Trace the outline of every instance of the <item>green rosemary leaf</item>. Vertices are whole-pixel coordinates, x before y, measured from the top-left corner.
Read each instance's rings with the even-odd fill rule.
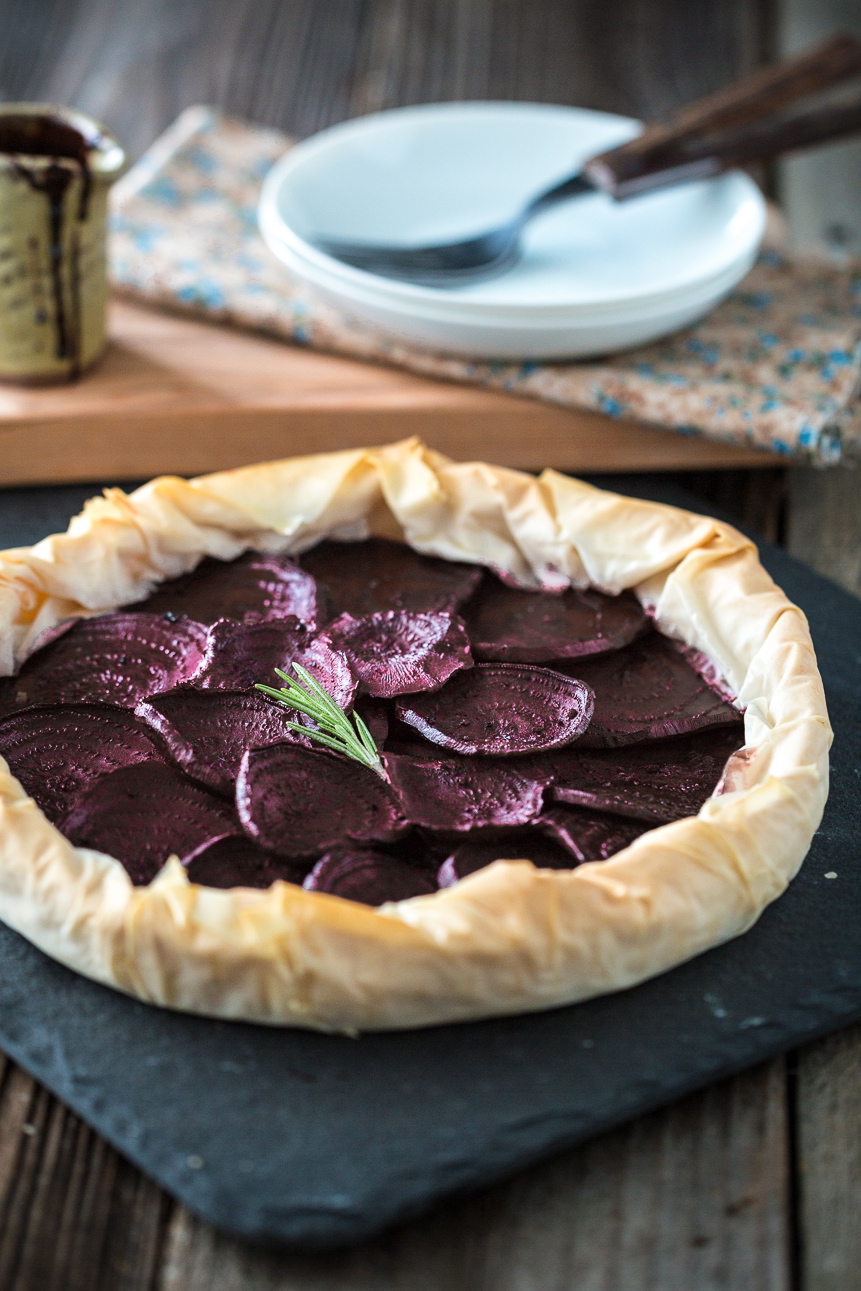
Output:
[[[317,724],[313,727],[308,727],[289,720],[284,723],[288,728],[368,767],[383,778],[387,779],[376,743],[366,725],[358,714],[352,713],[352,721],[322,686],[300,665],[295,662],[292,666],[297,676],[293,677],[279,669],[274,671],[287,684],[279,689],[257,683],[255,688],[286,707],[303,713]]]
[[[306,669],[297,663],[293,663],[293,667],[300,679],[300,685],[318,698],[325,707],[332,709],[334,715],[347,719],[328,693]],[[294,679],[293,684],[297,684]]]
[[[377,749],[376,743],[365,722],[358,713],[354,713],[353,716],[354,723],[363,746],[371,753],[376,753]]]

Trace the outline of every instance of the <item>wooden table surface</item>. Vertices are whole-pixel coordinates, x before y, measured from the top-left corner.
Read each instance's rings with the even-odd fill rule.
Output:
[[[109,311],[110,344],[104,357],[74,385],[33,388],[0,385],[0,485],[72,482],[98,478],[141,479],[164,473],[193,475],[286,456],[390,442],[417,434],[433,447],[459,459],[488,458],[501,465],[533,470],[548,466],[577,472],[748,469],[763,470],[782,463],[778,456],[586,411],[565,410],[532,400],[427,378],[373,364],[346,359],[116,300]]]
[[[359,1247],[332,1254],[310,1255],[260,1250],[214,1231],[168,1198],[10,1061],[3,1067],[0,1086],[0,1285],[7,1291],[727,1291],[851,1291],[858,1286],[861,1248],[857,1218],[860,1163],[858,1069],[861,1029],[857,1027],[689,1097],[476,1195],[442,1204],[432,1214]]]
[[[861,1028],[855,1028],[699,1093],[475,1196],[447,1203],[432,1214],[356,1250],[317,1257],[260,1251],[214,1232],[174,1203],[12,1063],[0,1059],[0,1291],[861,1291]],[[767,0],[423,0],[0,0],[0,97],[73,103],[106,121],[137,155],[186,105],[202,101],[301,136],[348,116],[404,103],[473,97],[561,102],[651,117],[724,83],[768,56],[773,5]],[[798,471],[792,475],[788,539],[792,552],[861,592],[861,515],[854,476]],[[33,482],[34,445],[55,457],[61,480],[81,479],[82,463],[60,445],[69,409],[61,404],[54,428],[17,425],[29,415],[6,402],[6,459],[0,453],[0,482]],[[145,388],[153,373],[116,353],[110,371]],[[559,430],[546,425],[527,465],[540,466]],[[93,479],[115,474],[108,436],[97,453]],[[210,452],[213,438],[201,420],[190,434],[195,452]],[[452,389],[451,397],[470,413],[489,395]],[[613,469],[695,468],[620,458]],[[41,494],[25,492],[19,498],[38,512]]]

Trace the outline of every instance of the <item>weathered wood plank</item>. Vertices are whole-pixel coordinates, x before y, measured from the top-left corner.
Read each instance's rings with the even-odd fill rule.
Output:
[[[402,1291],[626,1291],[789,1291],[788,1156],[784,1061],[777,1061],[690,1097],[481,1194],[445,1204],[429,1216],[355,1249],[331,1254],[303,1255],[259,1250],[213,1231],[179,1207],[173,1216],[158,1291]]]
[[[802,1291],[859,1291],[861,1287],[861,1228],[859,1210],[861,1195],[861,1024],[805,1048],[798,1054],[796,1079],[801,1279]]]
[[[109,123],[136,156],[188,104],[203,101],[302,136],[361,111],[431,100],[494,97],[569,103],[650,116],[719,86],[762,59],[762,5],[754,0],[655,0],[647,6],[636,0],[530,0],[329,0],[324,4],[270,0],[158,0],[80,0],[75,6],[56,0],[0,0],[0,97],[37,98],[73,103]]]
[[[789,472],[788,546],[791,553],[848,590],[861,596],[861,465],[853,464],[824,471],[795,468]]]
[[[0,1055],[0,1286],[5,1291],[152,1291],[172,1202],[21,1069]]]

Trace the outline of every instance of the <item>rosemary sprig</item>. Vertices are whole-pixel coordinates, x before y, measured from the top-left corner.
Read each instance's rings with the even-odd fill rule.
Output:
[[[288,684],[278,689],[257,683],[255,688],[287,707],[304,713],[316,723],[316,727],[309,727],[290,721],[284,722],[288,728],[365,765],[383,778],[387,778],[373,737],[359,714],[354,712],[350,718],[319,683],[300,665],[294,662],[292,666],[299,680],[278,669],[274,671]]]

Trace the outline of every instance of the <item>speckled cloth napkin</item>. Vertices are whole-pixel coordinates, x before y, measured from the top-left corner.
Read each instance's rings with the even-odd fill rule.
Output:
[[[207,108],[189,108],[114,189],[111,256],[114,284],[137,297],[331,352],[394,365],[439,378],[481,385],[564,406],[598,410],[675,430],[777,452],[821,465],[837,462],[844,450],[861,447],[861,418],[853,402],[861,377],[861,272],[802,261],[769,249],[733,294],[700,323],[664,340],[607,359],[559,363],[471,362],[415,349],[338,313],[292,277],[264,246],[257,229],[256,206],[261,183],[269,167],[292,143],[280,132],[231,120]]]

